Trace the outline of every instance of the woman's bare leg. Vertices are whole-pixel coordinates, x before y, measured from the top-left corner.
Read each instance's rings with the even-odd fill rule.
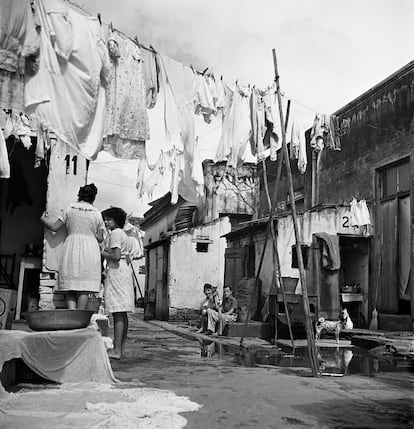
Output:
[[[121,355],[122,347],[122,342],[124,333],[124,329],[125,321],[123,316],[124,312],[113,312],[114,328],[114,348],[108,355],[112,358],[116,359],[120,359]]]
[[[77,307],[76,293],[66,293],[65,296],[65,298],[68,310],[69,309],[76,309]]]
[[[88,304],[89,298],[89,293],[79,292],[77,295],[77,308],[80,309],[86,309]]]
[[[122,339],[121,348],[121,356],[124,356],[125,352],[125,348],[128,331],[129,323],[128,319],[128,315],[125,311],[123,314],[124,322],[124,326]]]

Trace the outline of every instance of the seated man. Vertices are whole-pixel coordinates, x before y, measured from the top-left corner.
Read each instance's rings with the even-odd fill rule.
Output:
[[[217,314],[219,308],[218,297],[216,293],[213,293],[214,287],[210,284],[205,282],[203,289],[204,293],[206,297],[201,306],[200,329],[196,332],[201,333],[206,332],[211,333],[215,331],[215,327],[216,321],[212,322],[212,312]]]
[[[206,309],[207,325],[207,335],[213,335],[211,334],[222,335],[223,331],[227,323],[231,322],[235,322],[237,318],[237,301],[232,295],[232,291],[230,286],[225,286],[223,290],[223,301],[220,306],[216,310],[217,304],[217,299],[214,301],[216,306],[212,306]],[[215,332],[217,327],[217,333]]]
[[[223,300],[221,306],[219,310],[218,319],[218,325],[217,334],[222,336],[225,326],[229,323],[235,322],[237,319],[237,308],[238,306],[237,299],[232,296],[232,290],[230,286],[224,286],[223,291]]]

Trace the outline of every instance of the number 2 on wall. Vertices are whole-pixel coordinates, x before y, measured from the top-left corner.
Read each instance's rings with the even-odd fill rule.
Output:
[[[349,217],[347,216],[343,216],[342,218],[343,222],[342,227],[345,228],[349,228]]]
[[[77,155],[73,155],[75,156],[72,156],[73,170],[73,174],[76,175],[77,173]],[[66,155],[65,159],[66,165],[66,173],[67,175],[70,174],[70,155]]]

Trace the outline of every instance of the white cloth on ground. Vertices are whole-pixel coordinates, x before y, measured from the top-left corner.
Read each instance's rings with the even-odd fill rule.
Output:
[[[0,330],[0,370],[4,363],[12,359],[21,358],[26,365],[37,374],[46,379],[58,383],[73,383],[90,381],[104,383],[112,383],[116,381],[112,371],[102,338],[99,332],[88,328],[65,331],[28,332],[15,330]],[[5,393],[0,383],[0,397]]]

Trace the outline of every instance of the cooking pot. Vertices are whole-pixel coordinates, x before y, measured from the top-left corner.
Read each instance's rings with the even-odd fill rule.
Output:
[[[28,312],[22,313],[27,322],[28,326],[35,331],[45,331],[66,330],[87,328],[91,317],[94,312],[93,310],[83,310],[75,309],[71,310],[67,309],[58,309],[56,310],[49,310]]]

